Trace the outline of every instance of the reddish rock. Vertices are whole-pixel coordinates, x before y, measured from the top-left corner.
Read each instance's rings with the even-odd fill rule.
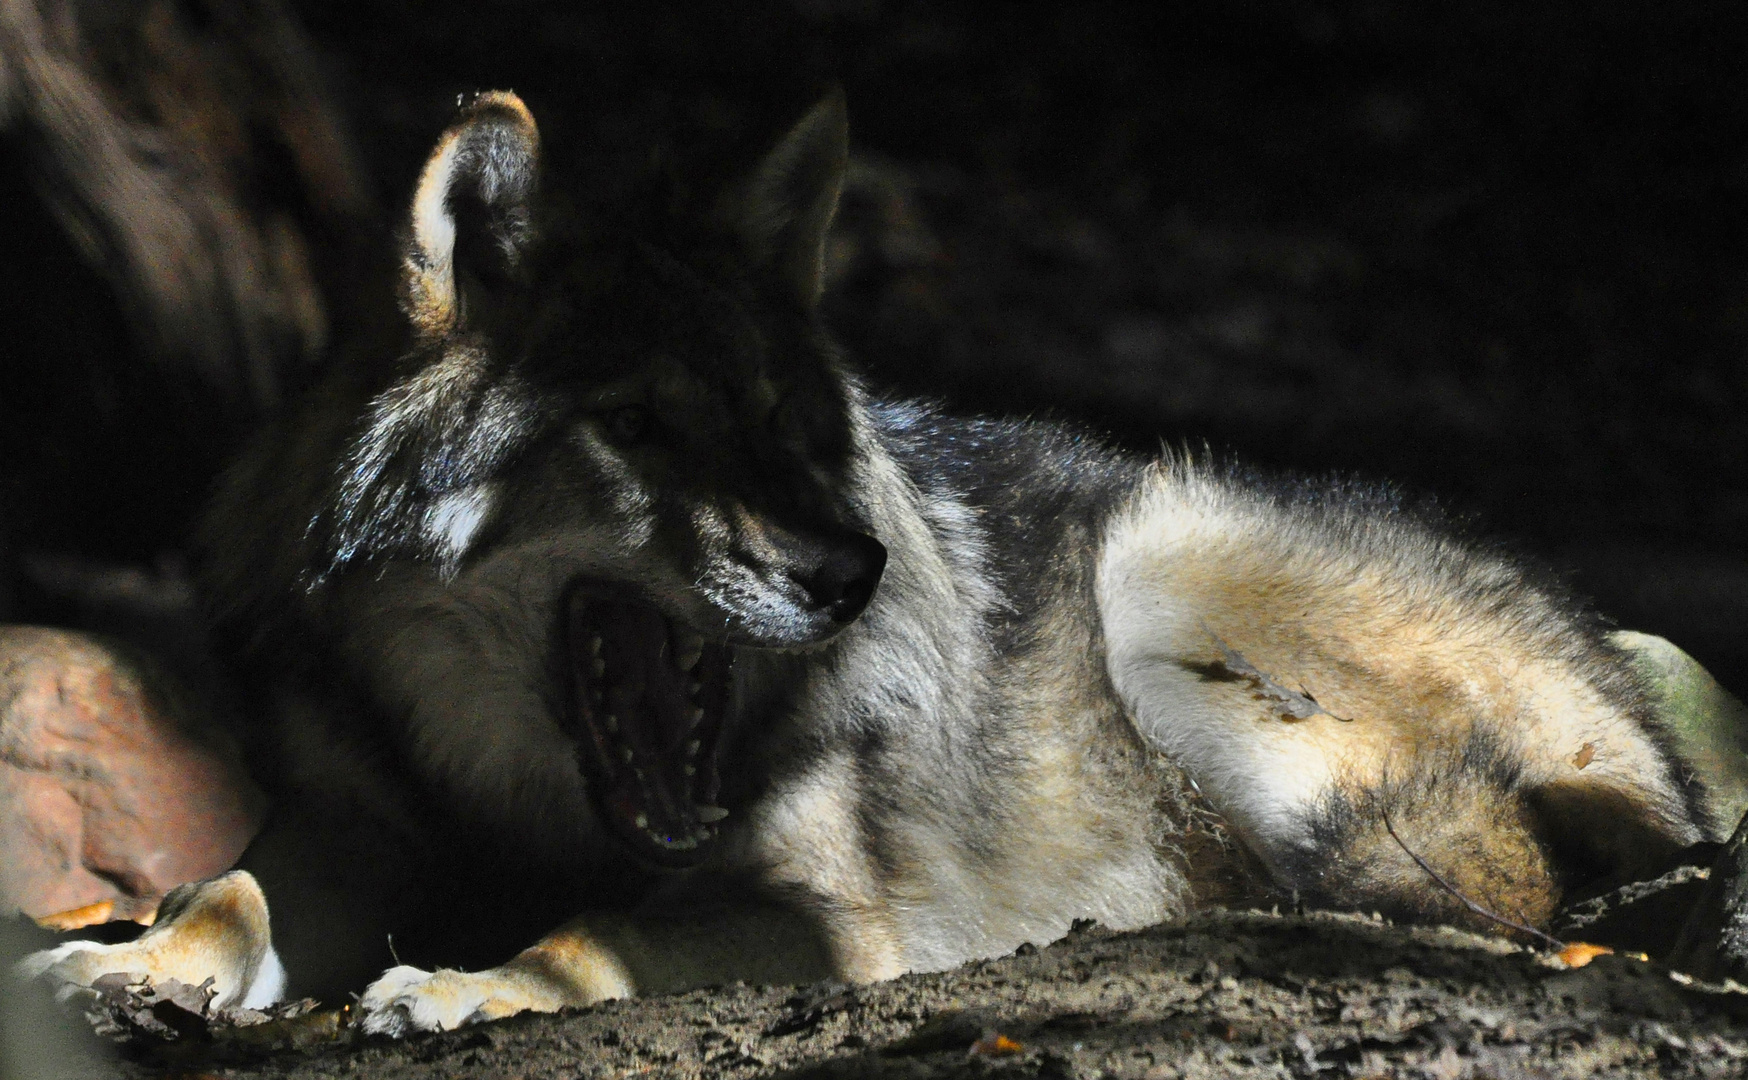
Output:
[[[236,860],[260,825],[266,800],[245,774],[233,744],[205,724],[169,680],[99,640],[83,634],[39,627],[0,626],[0,911],[20,910],[34,918],[110,901],[114,918],[149,918],[163,894],[175,885],[221,872]]]

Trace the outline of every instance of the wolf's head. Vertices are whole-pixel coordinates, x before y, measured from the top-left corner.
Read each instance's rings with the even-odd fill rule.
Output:
[[[664,863],[688,863],[715,831],[715,748],[731,696],[730,670],[737,651],[818,647],[854,621],[873,598],[887,555],[856,489],[862,393],[841,367],[817,314],[825,239],[847,161],[845,107],[836,93],[812,108],[751,171],[659,229],[629,230],[552,211],[542,200],[539,137],[530,111],[511,93],[476,97],[443,135],[421,173],[405,227],[401,290],[412,346],[390,384],[374,394],[350,433],[308,535],[311,585],[394,575],[408,566],[460,597],[479,582],[499,582],[551,625],[542,670],[560,685],[547,697],[579,750],[596,808],[637,852]]]

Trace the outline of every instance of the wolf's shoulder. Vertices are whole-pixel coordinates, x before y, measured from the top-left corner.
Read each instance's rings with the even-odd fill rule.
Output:
[[[1106,513],[1121,505],[1145,475],[1147,460],[1117,449],[1108,439],[1066,421],[958,415],[930,402],[892,399],[872,402],[868,414],[884,446],[925,494],[953,494],[987,512],[1027,514]]]

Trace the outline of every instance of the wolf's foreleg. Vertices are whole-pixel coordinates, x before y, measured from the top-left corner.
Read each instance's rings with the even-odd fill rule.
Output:
[[[285,985],[285,972],[271,946],[268,910],[261,890],[249,872],[235,871],[203,881],[179,886],[165,897],[154,925],[132,942],[110,945],[78,940],[30,955],[18,963],[15,973],[26,979],[40,978],[53,982],[63,998],[107,974],[118,973],[148,978],[156,984],[171,979],[197,986],[209,977],[214,980],[214,1006],[262,1007],[280,999]]]
[[[643,993],[674,991],[741,980],[776,984],[813,982],[835,974],[823,933],[808,913],[773,903],[751,902],[689,913],[667,909],[631,915],[588,915],[573,921],[498,967],[472,973],[445,969],[429,972],[403,965],[390,969],[368,988],[359,1004],[360,1025],[370,1033],[400,1035],[416,1031],[445,1030],[526,1011],[550,1012]]]
[[[416,1031],[440,1031],[527,1011],[550,1012],[633,995],[637,988],[616,951],[601,942],[587,927],[579,924],[560,929],[499,967],[477,972],[442,969],[427,971],[403,964],[388,970],[367,988],[359,1003],[360,1024],[366,1032],[397,1036]]]

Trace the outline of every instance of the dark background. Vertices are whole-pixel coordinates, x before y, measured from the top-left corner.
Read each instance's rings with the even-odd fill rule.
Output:
[[[676,150],[752,146],[779,130],[834,81],[848,91],[856,153],[828,304],[843,341],[879,384],[967,409],[1076,417],[1134,448],[1205,445],[1272,468],[1394,477],[1559,567],[1625,625],[1671,636],[1741,693],[1748,682],[1748,140],[1748,8],[1740,3],[1313,3],[996,5],[848,0],[693,3],[294,2],[358,142],[376,199],[393,214],[461,90],[513,87],[533,106],[555,167],[577,184],[656,139]],[[11,542],[31,566],[10,589],[12,618],[78,618],[49,581],[56,558],[145,566],[159,581],[175,577],[178,539],[212,471],[256,418],[129,358],[132,338],[101,286],[13,169],[2,179],[0,328],[14,355],[8,432]]]

